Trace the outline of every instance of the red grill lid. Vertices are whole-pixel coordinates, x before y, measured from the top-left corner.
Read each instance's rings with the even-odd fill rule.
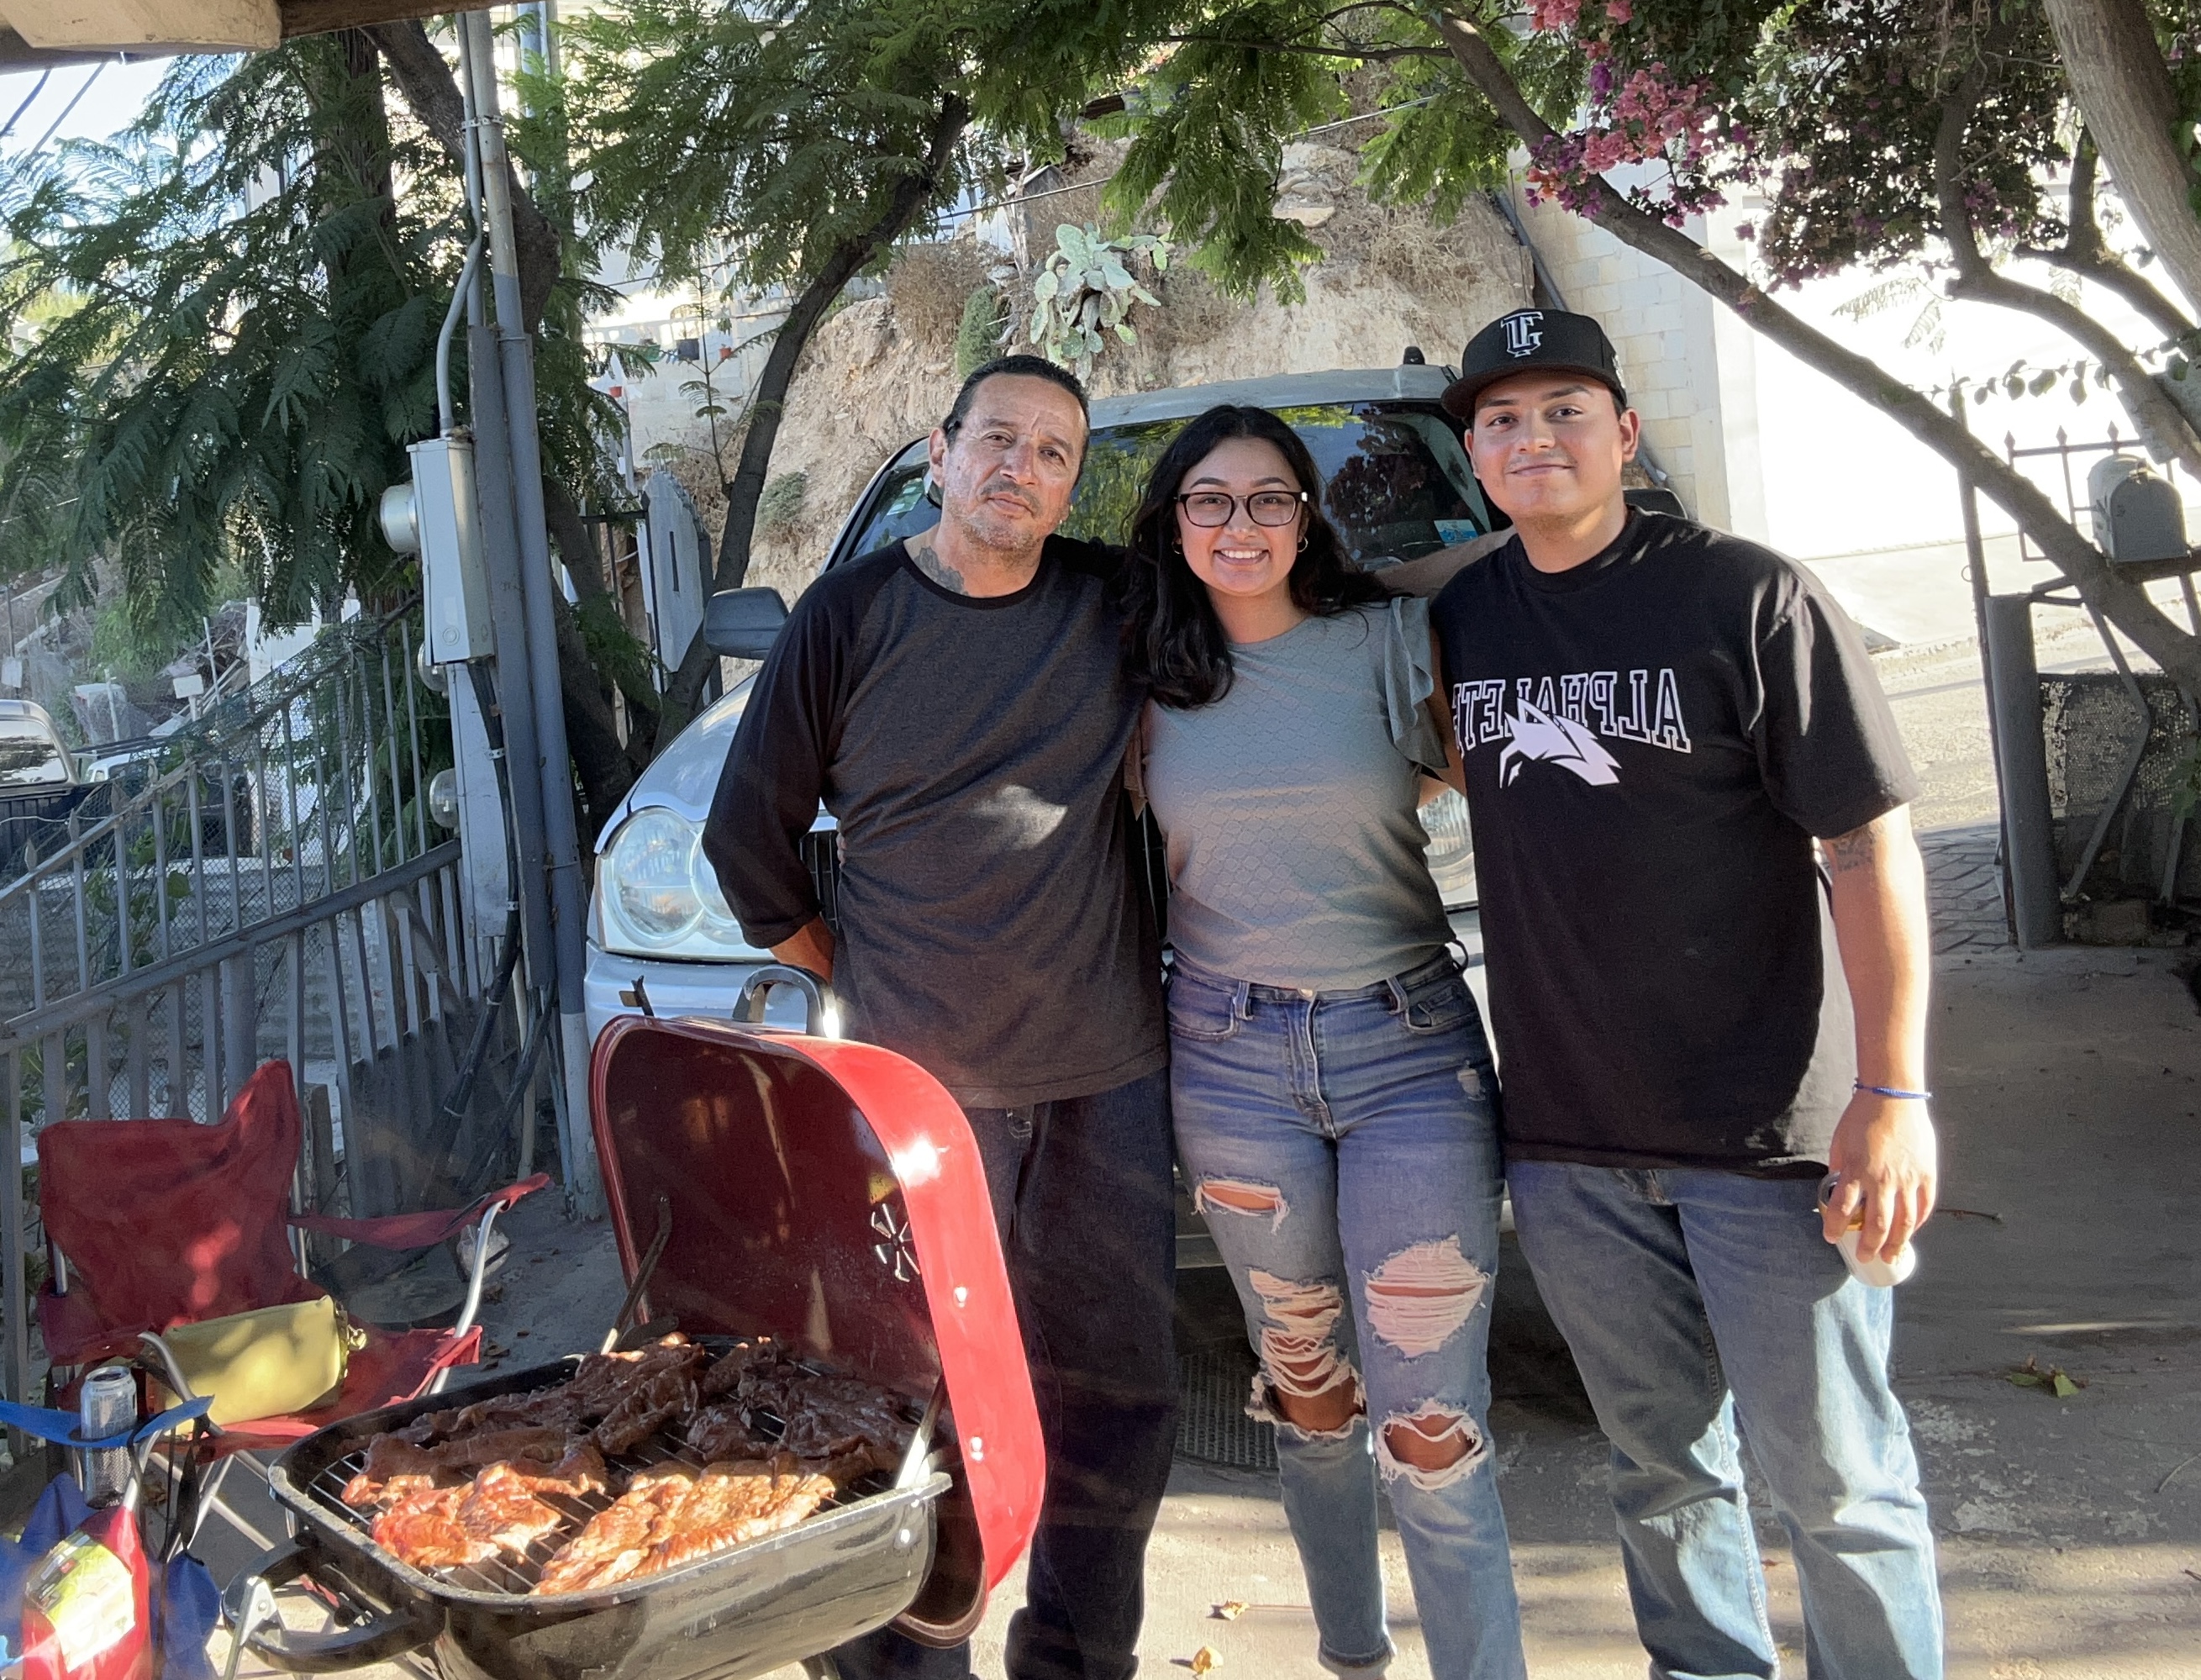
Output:
[[[939,1510],[940,1542],[934,1572],[905,1624],[918,1636],[960,1637],[1029,1542],[1041,1506],[1046,1471],[1036,1413],[977,1148],[960,1107],[930,1076],[907,1059],[876,1047],[698,1019],[620,1017],[600,1035],[592,1056],[592,1120],[623,1266],[630,1283],[668,1215],[671,1232],[646,1289],[646,1318],[676,1318],[684,1333],[772,1336],[803,1354],[897,1389],[921,1405],[944,1376],[961,1465]]]

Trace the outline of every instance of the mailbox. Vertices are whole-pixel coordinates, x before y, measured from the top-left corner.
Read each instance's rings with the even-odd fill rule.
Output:
[[[2094,541],[2111,561],[2125,564],[2186,561],[2189,555],[2180,498],[2172,485],[2137,457],[2115,453],[2096,464],[2089,473],[2088,485]]]

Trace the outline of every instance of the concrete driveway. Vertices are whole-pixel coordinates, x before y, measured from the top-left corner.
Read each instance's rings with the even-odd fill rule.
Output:
[[[2068,1680],[2201,1675],[2201,1014],[2175,953],[2075,950],[2023,956],[2004,947],[1981,852],[1991,858],[1993,799],[1975,661],[1968,646],[1886,657],[1882,673],[1929,785],[1920,811],[1936,874],[1937,975],[1934,1078],[1946,1148],[1944,1204],[1922,1237],[1920,1274],[1901,1289],[1897,1383],[1911,1411],[1940,1549],[1953,1675],[1966,1680]],[[1604,1495],[1605,1448],[1517,1257],[1500,1283],[1494,1424],[1535,1673],[1541,1680],[1633,1680],[1642,1674]],[[1303,1585],[1271,1476],[1181,1460],[1151,1552],[1143,1664],[1158,1677],[1209,1646],[1223,1677],[1318,1676]],[[567,1224],[540,1197],[511,1221],[516,1251],[485,1319],[493,1344],[519,1362],[596,1343],[621,1293],[607,1228]],[[1775,1626],[1800,1675],[1801,1622],[1793,1571],[1777,1520],[1758,1501]],[[1188,1285],[1181,1338],[1194,1354],[1230,1344],[1232,1312],[1210,1281]],[[1403,1680],[1427,1675],[1395,1535],[1385,1548]],[[977,1638],[977,1671],[997,1677],[1012,1586]],[[2008,1380],[2030,1360],[2084,1384],[2068,1399]],[[249,1541],[236,1530],[208,1538],[218,1571],[243,1562]],[[240,1518],[272,1534],[275,1514],[238,1498]],[[1226,1601],[1249,1607],[1228,1622],[1210,1613]]]

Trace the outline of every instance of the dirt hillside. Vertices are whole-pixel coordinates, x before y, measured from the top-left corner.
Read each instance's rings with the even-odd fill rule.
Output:
[[[1095,397],[1288,373],[1396,365],[1407,344],[1420,344],[1432,362],[1453,362],[1465,338],[1483,322],[1528,299],[1528,258],[1496,210],[1478,198],[1451,227],[1434,228],[1423,214],[1371,205],[1352,183],[1355,159],[1341,149],[1299,145],[1288,151],[1278,211],[1306,224],[1327,256],[1306,273],[1305,301],[1286,307],[1266,291],[1250,305],[1224,300],[1202,277],[1179,266],[1150,285],[1163,300],[1159,309],[1139,305],[1130,317],[1142,340],[1136,346],[1114,345],[1095,362],[1089,385]],[[935,425],[954,394],[954,337],[966,297],[1005,257],[968,237],[910,251],[889,275],[884,295],[848,304],[819,330],[798,372],[774,453],[773,479],[801,473],[799,499],[789,484],[769,492],[748,581],[778,587],[791,600],[811,581],[842,520],[872,473],[893,451]],[[1053,247],[1055,224],[1094,222],[1099,211],[1097,180],[1028,201],[1012,232],[1015,246],[1042,259]],[[713,532],[724,509],[705,472],[679,471]],[[1006,283],[1019,320],[1029,319],[1030,280],[1021,273]],[[1081,173],[1102,176],[1112,162],[1104,153]]]

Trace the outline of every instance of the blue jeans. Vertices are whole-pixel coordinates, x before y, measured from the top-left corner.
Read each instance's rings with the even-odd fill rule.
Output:
[[[1136,1666],[1145,1552],[1168,1478],[1175,1442],[1177,1394],[1174,1337],[1175,1210],[1171,1171],[1168,1075],[1159,1071],[1110,1091],[1012,1109],[966,1109],[980,1151],[1025,1344],[1048,1458],[1046,1493],[1029,1558],[1025,1605],[1012,1618],[1004,1658],[1008,1680],[1129,1680]],[[945,1650],[920,1646],[886,1627],[832,1652],[842,1680],[964,1680],[971,1673],[968,1642]]]
[[[1448,956],[1406,976],[1354,991],[1303,993],[1218,978],[1179,960],[1169,990],[1174,1119],[1183,1171],[1238,1290],[1259,1366],[1249,1413],[1275,1423],[1284,1503],[1308,1582],[1324,1666],[1338,1675],[1380,1672],[1392,1656],[1378,1560],[1376,1480],[1380,1466],[1403,1544],[1435,1680],[1515,1680],[1524,1673],[1518,1607],[1488,1430],[1487,1348],[1501,1190],[1491,1057],[1471,994]],[[1364,1405],[1341,1429],[1319,1432],[1290,1423],[1277,1402],[1331,1394],[1354,1383]],[[1408,1461],[1392,1443],[1411,1433],[1422,1437],[1421,1458],[1453,1460],[1432,1470]]]
[[[1806,1623],[1805,1664],[1813,1680],[1931,1680],[1942,1673],[1942,1624],[1932,1538],[1905,1419],[1887,1379],[1894,1292],[1858,1283],[1820,1233],[1814,1179],[1767,1179],[1711,1169],[1628,1169],[1515,1160],[1507,1172],[1518,1236],[1543,1297],[1570,1346],[1611,1449],[1611,1487],[1639,1633],[1659,1680],[1774,1676],[1777,1659],[1765,1608],[1761,1563],[1744,1492],[1738,1436],[1747,1441],[1793,1545]]]

